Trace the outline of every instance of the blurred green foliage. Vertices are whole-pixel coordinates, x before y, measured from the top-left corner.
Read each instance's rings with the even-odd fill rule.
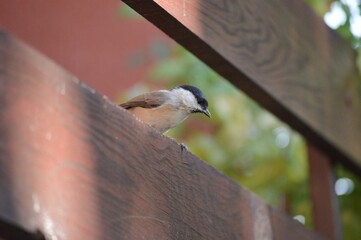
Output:
[[[179,85],[188,84],[200,87],[209,100],[212,119],[210,120],[201,115],[191,117],[181,125],[166,134],[187,145],[190,151],[237,182],[255,192],[270,204],[288,211],[292,216],[301,215],[306,219],[305,225],[312,228],[312,217],[308,183],[307,150],[303,138],[271,114],[266,111],[188,52],[178,45],[169,45],[156,42],[158,51],[165,53],[156,59],[156,63],[151,69],[147,81],[137,84],[124,95],[123,99],[148,91],[161,88],[171,88]],[[337,167],[337,177],[348,177],[355,183],[354,189],[351,194],[340,196],[342,220],[345,239],[357,239],[357,236],[361,236],[361,185],[360,180],[341,167]],[[331,3],[336,1],[324,0],[306,0],[321,15],[329,11]],[[350,19],[338,29],[359,51],[360,40],[350,35]],[[349,12],[346,5],[343,9],[347,16]],[[146,55],[153,51],[151,47]]]

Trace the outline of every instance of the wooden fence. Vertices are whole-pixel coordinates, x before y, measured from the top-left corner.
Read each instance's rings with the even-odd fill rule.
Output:
[[[360,83],[354,64],[354,52],[348,44],[332,31],[302,2],[295,0],[275,0],[271,2],[256,0],[231,1],[225,0],[172,1],[126,0],[124,1],[249,95],[307,137],[310,143],[311,176],[316,228],[320,234],[309,231],[285,214],[270,207],[252,193],[233,182],[188,152],[181,149],[178,144],[136,120],[127,112],[117,106],[37,52],[2,31],[0,37],[0,239],[41,239],[43,234],[46,239],[278,239],[323,239],[341,239],[341,233],[333,189],[333,175],[330,160],[340,161],[356,173],[360,173],[361,153],[358,144],[361,137],[361,104]]]

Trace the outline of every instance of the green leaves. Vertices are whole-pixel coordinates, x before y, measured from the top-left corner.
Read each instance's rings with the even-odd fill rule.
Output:
[[[333,0],[306,0],[307,3],[312,6],[315,11],[320,15],[322,16],[327,12],[329,11],[331,3],[335,1]]]

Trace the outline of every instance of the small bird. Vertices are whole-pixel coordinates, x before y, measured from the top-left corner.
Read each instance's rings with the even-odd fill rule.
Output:
[[[119,105],[132,113],[139,119],[163,133],[179,124],[188,117],[191,113],[202,113],[209,117],[212,117],[208,109],[208,102],[201,90],[193,86],[187,85],[183,85],[169,90],[162,90],[146,93],[133,98],[122,104]]]

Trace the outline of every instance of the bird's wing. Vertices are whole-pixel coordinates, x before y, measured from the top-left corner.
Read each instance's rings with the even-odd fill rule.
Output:
[[[126,109],[129,109],[137,107],[148,108],[155,108],[161,105],[166,102],[169,98],[169,94],[168,91],[164,90],[165,91],[157,91],[143,94],[133,98],[128,101],[124,103],[120,104],[120,106]]]

